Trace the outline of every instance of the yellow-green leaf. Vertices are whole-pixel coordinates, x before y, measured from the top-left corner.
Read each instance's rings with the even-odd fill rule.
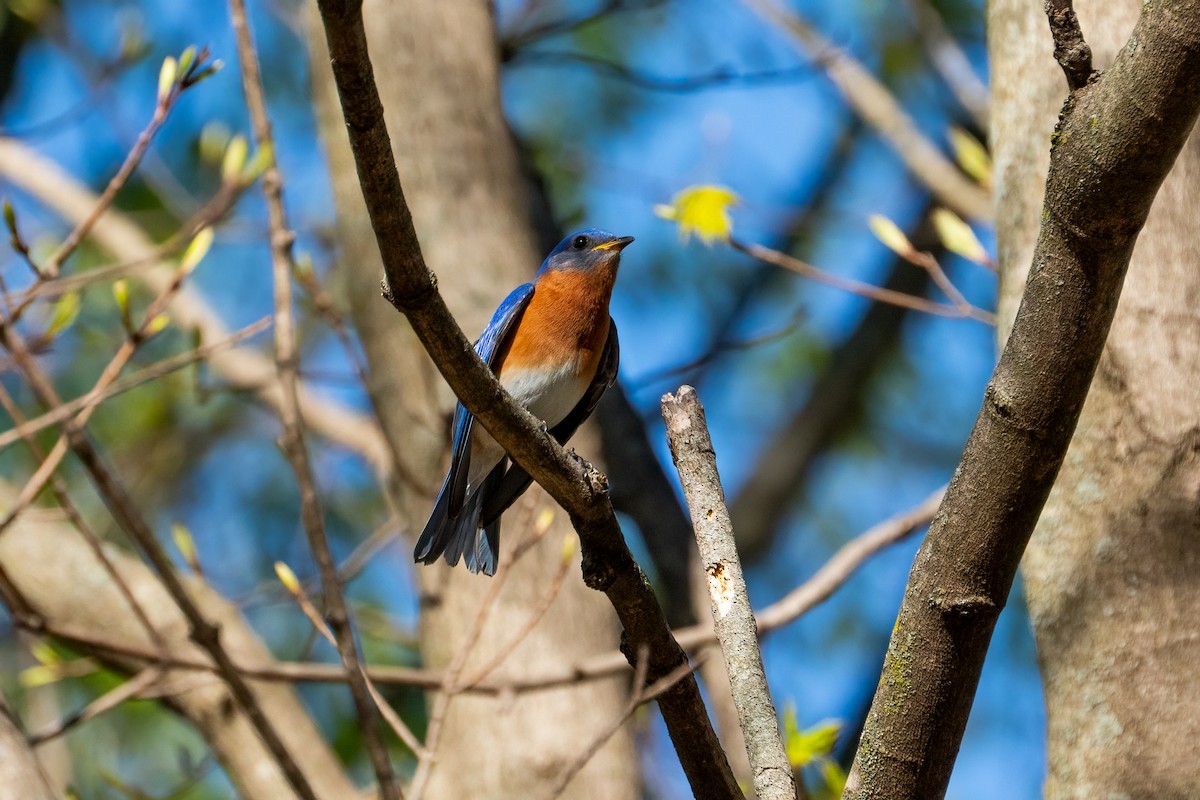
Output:
[[[145,338],[151,338],[159,334],[169,325],[170,321],[169,315],[165,313],[161,313],[156,316],[146,325],[145,332]]]
[[[222,164],[226,155],[226,151],[231,139],[231,132],[228,126],[217,119],[206,123],[202,128],[199,136],[198,147],[200,157],[206,164]]]
[[[177,522],[172,524],[172,535],[174,543],[185,561],[193,570],[198,572],[198,555],[194,540],[189,529],[184,524]]]
[[[868,220],[870,228],[879,241],[898,255],[905,256],[913,253],[914,249],[904,233],[893,221],[886,217],[878,214],[871,214]]]
[[[940,240],[946,249],[975,263],[985,265],[990,263],[989,255],[974,233],[970,226],[950,210],[938,207],[932,214],[932,220]]]
[[[248,144],[246,138],[240,134],[232,137],[226,149],[221,171],[223,181],[227,183],[237,182],[240,178],[248,150]]]
[[[248,184],[252,183],[260,177],[264,172],[274,164],[273,146],[269,143],[263,143],[258,149],[253,158],[242,173],[242,178],[243,182]]]
[[[183,51],[178,60],[177,73],[182,76],[186,76],[193,65],[196,57],[197,51],[195,46],[189,46]]]
[[[176,59],[171,56],[167,56],[164,60],[160,69],[158,85],[158,98],[159,102],[164,101],[170,93],[176,81],[178,74],[178,65]]]
[[[710,245],[716,241],[728,241],[732,233],[732,222],[728,208],[740,202],[740,197],[729,188],[713,185],[698,185],[686,188],[675,195],[670,205],[656,205],[653,210],[657,216],[677,223],[681,239],[687,241],[693,233],[703,242]]]
[[[62,674],[57,666],[40,665],[25,669],[19,673],[18,678],[20,685],[26,688],[34,688],[52,684],[57,682],[62,678]]]
[[[78,316],[80,305],[80,294],[74,291],[63,294],[55,304],[47,332],[48,336],[52,338],[58,335],[71,325]]]
[[[991,158],[983,144],[967,131],[959,127],[951,127],[949,131],[949,139],[957,162],[964,172],[985,187],[991,186],[993,169]]]
[[[819,767],[823,784],[821,796],[834,799],[842,797],[847,781],[847,775],[840,765],[831,758],[820,759]]]
[[[548,531],[555,517],[555,512],[553,508],[547,507],[543,507],[538,513],[534,527],[534,537],[540,537]]]
[[[564,564],[570,561],[576,553],[577,536],[573,530],[563,537],[563,542],[561,552],[562,561]]]
[[[47,666],[52,666],[61,662],[62,658],[46,640],[42,639],[37,639],[30,648],[32,656],[41,664]]]
[[[297,596],[301,594],[301,587],[296,575],[288,565],[280,560],[274,563],[274,568],[278,578],[285,588],[293,595]]]
[[[786,754],[792,767],[798,769],[826,756],[832,751],[843,723],[836,720],[824,720],[805,730],[800,731],[794,706],[790,704],[784,709],[784,739]]]
[[[212,227],[206,226],[197,232],[182,256],[180,264],[180,273],[185,276],[191,273],[207,254],[213,242],[214,234]]]
[[[19,238],[15,214],[15,210],[10,201],[6,198],[3,202],[3,216],[5,225],[14,241]]]

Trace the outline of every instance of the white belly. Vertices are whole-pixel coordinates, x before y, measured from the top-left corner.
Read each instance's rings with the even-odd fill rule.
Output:
[[[576,363],[570,362],[555,371],[506,369],[501,378],[501,383],[510,394],[536,417],[544,421],[548,428],[552,428],[564,419],[583,397],[590,381],[582,380]],[[475,425],[472,439],[471,462],[468,478],[468,492],[493,469],[505,455],[504,450],[477,421]]]

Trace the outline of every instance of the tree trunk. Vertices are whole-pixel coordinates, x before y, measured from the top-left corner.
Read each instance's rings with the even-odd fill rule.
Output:
[[[364,9],[369,43],[399,171],[427,263],[439,277],[439,288],[469,336],[480,331],[499,302],[513,286],[529,279],[542,258],[528,214],[528,192],[500,106],[497,46],[487,4],[466,0],[433,3],[367,1]],[[338,206],[338,236],[345,293],[371,368],[371,394],[400,466],[392,497],[415,535],[425,521],[445,467],[452,396],[403,319],[378,293],[382,270],[365,210],[317,20],[309,28],[314,54],[314,91]],[[620,679],[505,698],[459,697],[450,705],[428,797],[538,797],[623,707],[626,690]],[[575,565],[546,616],[496,672],[515,675],[534,664],[571,663],[617,646],[616,620],[604,596],[584,587]],[[426,664],[442,668],[453,659],[474,622],[491,581],[440,564],[416,569],[422,590],[421,645]],[[486,662],[522,627],[562,564],[564,536],[575,537],[562,511],[542,541],[516,565],[500,593],[465,672]],[[640,779],[628,725],[593,758],[563,796],[582,798],[634,798],[640,795]],[[532,513],[555,505],[537,487],[504,518],[501,555],[530,534]],[[585,428],[572,444],[592,461],[597,450],[594,434]]]
[[[1196,618],[1200,608],[1200,332],[1200,184],[1200,138],[1193,134],[1161,189],[1137,245],[1106,348],[1064,464],[1023,561],[1026,595],[1036,637],[1048,712],[1048,773],[1046,796],[1052,798],[1200,798],[1200,715],[1195,714],[1195,676],[1200,650]],[[992,146],[996,164],[998,253],[1001,269],[1002,336],[1007,334],[1018,304],[1038,232],[1051,135],[1067,86],[1053,57],[1050,32],[1040,3],[992,0],[988,20],[993,89]],[[1141,3],[1082,2],[1075,5],[1099,70],[1109,65],[1133,28]]]

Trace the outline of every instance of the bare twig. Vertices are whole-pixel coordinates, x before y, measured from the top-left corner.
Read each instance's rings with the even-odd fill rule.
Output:
[[[517,52],[510,64],[514,66],[557,66],[561,65],[587,67],[598,73],[624,82],[634,87],[650,91],[674,93],[691,93],[728,85],[763,85],[807,80],[815,74],[813,68],[808,65],[750,72],[741,72],[727,68],[721,68],[693,76],[669,77],[647,73],[619,63],[578,52],[529,50]]]
[[[35,418],[21,421],[12,429],[0,433],[0,451],[15,442],[53,425],[58,424],[82,411],[99,405],[107,400],[197,362],[207,360],[211,355],[229,348],[269,327],[271,318],[264,318],[234,333],[224,340],[202,346],[163,360],[124,378],[114,381],[106,387],[95,387],[85,394],[54,408]]]
[[[635,662],[634,692],[622,713],[588,745],[576,760],[562,773],[549,795],[552,800],[561,796],[573,779],[614,735],[623,727],[639,706],[653,700],[680,680],[694,673],[705,662],[705,656],[701,655],[691,662],[679,666],[672,672],[656,681],[649,686],[645,686],[645,669],[642,660]]]
[[[965,217],[983,220],[992,219],[994,211],[990,194],[969,179],[926,138],[892,93],[859,62],[846,53],[836,49],[803,20],[774,0],[742,0],[752,9],[787,34],[799,50],[814,57],[854,111],[888,141],[910,171],[936,195],[941,203]]]
[[[137,620],[142,626],[150,640],[161,653],[165,653],[164,641],[160,632],[151,622],[146,612],[105,551],[99,536],[83,516],[70,496],[66,483],[58,474],[51,474],[50,485],[56,499],[70,521],[83,537]],[[0,404],[20,430],[27,429],[22,412],[6,389],[0,383]],[[44,463],[48,456],[31,432],[27,431],[20,435],[33,457]],[[0,527],[1,535],[5,527]]]
[[[1045,0],[1045,10],[1047,15],[1054,44],[1054,56],[1063,70],[1070,91],[1074,91],[1086,85],[1097,73],[1092,66],[1092,52],[1084,38],[1071,0]]]
[[[685,385],[674,395],[663,395],[662,412],[672,456],[680,476],[706,576],[715,632],[723,654],[750,763],[755,794],[762,800],[795,800],[795,782],[779,730],[775,707],[767,684],[756,629],[715,458],[703,408],[693,388]]]
[[[429,713],[424,750],[419,753],[419,758],[410,787],[410,800],[421,800],[427,787],[441,740],[441,732],[451,703],[456,695],[462,692],[466,685],[460,679],[469,657],[480,637],[487,621],[511,572],[512,565],[531,549],[548,527],[548,523],[519,545],[501,556],[499,568],[481,602],[473,623],[443,674],[439,692],[434,700]]]
[[[951,34],[938,11],[929,0],[907,0],[914,18],[915,28],[932,63],[961,106],[967,111],[980,130],[988,131],[989,107],[989,91],[987,86],[976,74],[974,68],[958,43]]]
[[[77,712],[69,715],[42,730],[29,735],[28,740],[31,745],[37,746],[60,736],[73,728],[118,706],[128,700],[136,698],[156,683],[163,676],[159,667],[147,667],[134,676],[93,700]]]
[[[113,516],[152,564],[168,592],[188,620],[191,638],[211,656],[236,703],[245,713],[295,792],[305,800],[317,800],[311,786],[266,716],[248,684],[221,643],[218,628],[207,619],[187,592],[165,551],[124,487],[101,457],[82,428],[68,419],[64,425],[66,439],[84,466]],[[62,403],[49,379],[33,359],[20,335],[10,326],[0,324],[0,338],[24,374],[26,381],[44,404],[53,407]]]
[[[968,318],[991,325],[995,324],[993,314],[969,304],[963,298],[961,307],[957,300],[952,304],[939,303],[890,289],[831,274],[779,251],[753,243],[747,243],[731,238],[730,245],[738,251],[841,290],[877,301],[887,303],[938,316]],[[935,270],[945,277],[935,262]],[[957,298],[962,297],[950,284]]]
[[[282,390],[279,411],[282,427],[280,444],[299,485],[302,518],[310,549],[321,573],[326,612],[347,677],[353,704],[365,745],[384,800],[396,800],[403,795],[396,782],[360,659],[335,563],[327,541],[323,512],[318,499],[300,416],[297,368],[298,359],[292,319],[291,265],[294,233],[289,229],[282,200],[283,184],[279,169],[273,160],[262,175],[262,189],[267,202],[274,284],[276,361]],[[258,58],[247,21],[244,0],[228,0],[234,29],[243,87],[254,130],[256,143],[260,151],[274,152],[274,141],[263,94]]]
[[[360,661],[359,669],[371,698],[383,718],[403,742],[416,754],[420,755],[424,751],[421,743],[379,692],[368,674],[366,665]],[[314,628],[327,642],[337,649],[338,643],[335,634],[309,599],[299,583],[286,586],[289,592]],[[282,565],[276,564],[276,570],[280,569]]]
[[[98,199],[90,213],[80,221],[61,244],[41,267],[40,272],[49,277],[57,276],[64,261],[72,254],[113,201],[116,195],[125,184],[144,156],[154,136],[162,126],[175,103],[187,87],[184,75],[175,76],[169,89],[159,94],[151,120],[139,136],[120,167]],[[193,62],[188,68],[188,73],[194,73],[197,68],[201,68],[207,57],[207,49],[193,57]]]
[[[97,197],[56,164],[18,141],[0,138],[0,174],[23,190],[36,197],[69,221],[80,221],[90,213]],[[367,415],[316,395],[306,388],[301,391],[300,403],[303,419],[310,430],[362,456],[386,480],[392,469],[393,457],[376,421]],[[162,291],[174,277],[174,265],[161,260],[158,248],[143,229],[126,216],[110,209],[95,222],[91,235],[96,243],[124,263],[152,261],[157,265],[139,274],[152,291]],[[277,373],[270,361],[251,348],[237,348],[213,355],[209,366],[233,386],[250,390],[268,407],[278,408],[283,399]],[[217,342],[230,335],[219,315],[198,292],[185,287],[172,301],[169,312],[177,328],[198,330],[204,341]]]

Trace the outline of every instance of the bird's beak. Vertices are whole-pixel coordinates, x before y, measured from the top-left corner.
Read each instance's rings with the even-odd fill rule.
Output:
[[[613,239],[594,246],[592,250],[614,250],[619,252],[634,241],[634,237],[628,236],[624,236]]]

